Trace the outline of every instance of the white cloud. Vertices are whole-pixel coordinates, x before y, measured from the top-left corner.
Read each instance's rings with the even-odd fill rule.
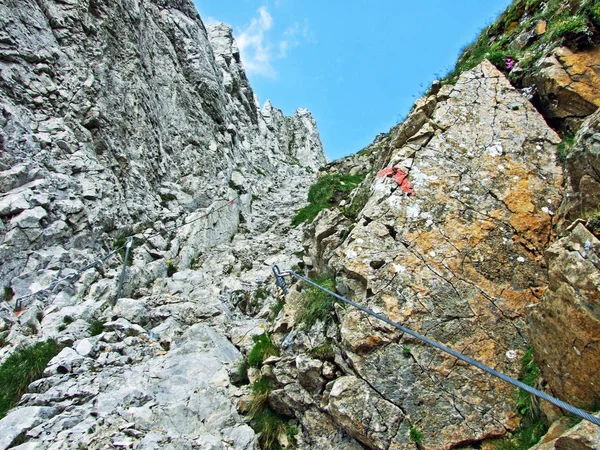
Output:
[[[258,11],[259,15],[257,18],[253,18],[248,26],[242,29],[240,34],[236,38],[241,55],[245,70],[250,73],[272,77],[277,75],[271,64],[272,58],[271,44],[268,41],[265,35],[271,28],[273,24],[272,18],[266,6],[261,6]]]
[[[301,45],[302,41],[315,42],[307,21],[295,23],[284,31],[280,39],[274,39],[269,35],[273,27],[273,19],[266,6],[262,6],[257,10],[258,16],[252,19],[250,23],[237,34],[236,38],[244,67],[247,73],[274,78],[278,75],[273,66],[273,61],[287,57],[290,50]]]

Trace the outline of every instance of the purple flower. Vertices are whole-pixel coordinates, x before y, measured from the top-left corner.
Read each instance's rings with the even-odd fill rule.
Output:
[[[515,64],[515,60],[511,57],[513,56],[506,56],[504,60],[506,70],[508,70],[509,71],[513,69]]]

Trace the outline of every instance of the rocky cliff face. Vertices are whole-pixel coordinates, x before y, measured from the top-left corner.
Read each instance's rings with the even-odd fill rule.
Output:
[[[414,195],[407,195],[393,178],[370,175],[370,196],[354,225],[337,210],[323,212],[308,230],[308,253],[322,268],[335,274],[337,289],[352,300],[512,376],[518,377],[521,358],[527,348],[526,309],[539,302],[547,286],[544,251],[553,238],[553,219],[561,200],[562,171],[555,161],[556,145],[561,141],[535,109],[491,63],[487,62],[463,74],[455,85],[446,85],[433,95],[419,100],[405,122],[395,132],[382,157],[385,166],[402,167],[412,184]],[[418,429],[427,448],[448,448],[502,436],[518,424],[512,388],[477,372],[388,327],[373,322],[359,311],[336,309],[336,320],[325,327],[320,323],[307,332],[312,345],[333,336],[350,371],[311,394],[316,405],[322,394],[321,406],[344,430],[370,448],[410,448],[410,429]]]
[[[188,0],[107,2],[55,1],[51,0],[16,2],[0,1],[0,260],[0,278],[4,293],[0,314],[1,361],[24,345],[51,338],[66,348],[50,363],[42,379],[31,385],[20,406],[0,421],[0,449],[26,442],[27,448],[100,448],[105,446],[253,448],[256,436],[237,413],[234,400],[239,393],[229,380],[241,358],[239,348],[264,328],[270,305],[253,299],[255,290],[265,290],[270,264],[300,250],[300,231],[285,234],[288,225],[280,212],[301,203],[316,170],[325,160],[314,118],[303,108],[288,118],[268,102],[260,109],[246,77],[230,27],[220,24],[205,27],[192,4]],[[77,270],[109,252],[121,236],[135,235],[132,264],[127,270],[121,300],[114,302],[122,258],[117,255],[80,274]],[[20,311],[13,312],[15,301],[71,274],[59,286],[22,299]],[[100,330],[89,331],[92,324],[100,325]]]
[[[177,221],[183,215],[210,207],[218,200],[240,196],[240,207],[249,208],[252,194],[259,195],[272,187],[271,176],[286,174],[292,163],[312,169],[325,162],[314,120],[306,110],[299,110],[294,117],[286,118],[269,104],[259,110],[241,65],[229,26],[215,25],[206,30],[192,5],[186,1],[163,4],[140,2],[116,4],[69,2],[7,2],[2,2],[3,37],[0,62],[2,98],[1,212],[3,240],[0,250],[3,261],[0,271],[4,286],[12,289],[17,297],[28,292],[19,281],[48,267],[35,252],[49,247],[75,249],[93,248],[105,243],[108,235],[130,224]],[[223,213],[231,224],[218,239],[210,235],[210,245],[229,239],[238,226],[240,210],[239,206]],[[72,263],[83,262],[83,255],[74,254]]]
[[[593,1],[552,2],[516,0],[460,57],[455,71],[416,102],[407,119],[357,154],[326,166],[324,174],[368,174],[349,202],[331,197],[327,208],[305,229],[306,274],[334,276],[336,290],[353,301],[518,379],[526,351],[531,345],[540,373],[535,386],[579,407],[596,412],[600,403],[597,372],[598,348],[598,207],[598,46],[600,7]],[[546,425],[558,419],[538,448],[598,448],[595,426],[587,424],[571,429],[561,412],[545,403],[524,407],[512,387],[490,378],[353,309],[336,305],[307,329],[305,320],[307,303],[319,301],[308,286],[296,285],[286,298],[286,306],[273,327],[274,337],[286,350],[285,358],[260,372],[276,384],[269,404],[283,414],[294,414],[303,425],[304,439],[321,448],[336,448],[340,444],[323,442],[321,424],[331,421],[367,448],[495,448],[496,444],[522,449],[520,426],[532,419],[517,412],[539,410]]]
[[[64,347],[0,423],[0,449],[125,448],[268,448],[280,443],[288,447],[330,449],[490,448],[526,420],[519,413],[514,389],[349,308],[329,303],[298,282],[283,299],[271,278],[271,264],[335,278],[325,281],[341,294],[454,349],[517,378],[523,356],[531,345],[540,367],[539,387],[583,408],[598,409],[598,340],[599,174],[597,96],[594,3],[583,0],[568,5],[588,18],[568,50],[568,32],[558,35],[568,17],[567,2],[517,1],[485,34],[492,65],[472,46],[460,60],[470,66],[445,83],[435,83],[403,122],[355,156],[327,165],[325,173],[367,175],[349,199],[334,198],[312,224],[290,228],[291,212],[302,203],[315,172],[325,161],[313,117],[303,108],[287,118],[269,102],[259,109],[228,25],[204,26],[188,0],[107,2],[0,0],[0,107],[0,256],[4,301],[0,303],[0,360],[5,360],[21,346],[52,338]],[[569,425],[561,418],[538,448],[594,448],[597,432],[584,423],[561,435]],[[124,256],[118,255],[81,273],[77,270],[123,243],[122,237],[134,235],[134,249],[120,300],[114,301]],[[571,149],[546,122],[565,130],[578,130]],[[62,284],[23,299],[21,311],[13,311],[15,300],[60,279]],[[541,404],[543,415],[551,422],[561,413]],[[253,357],[247,385],[239,368]],[[260,343],[272,353],[256,362]],[[511,70],[506,64],[506,55],[517,60]],[[499,63],[492,50],[504,50]]]

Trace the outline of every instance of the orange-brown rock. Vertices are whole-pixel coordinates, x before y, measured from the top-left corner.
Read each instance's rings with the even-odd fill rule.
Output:
[[[397,165],[408,168],[415,195],[409,197],[388,177],[375,177],[370,187],[371,195],[350,235],[325,249],[322,241],[313,243],[311,254],[329,254],[328,265],[335,272],[338,286],[344,295],[412,329],[510,375],[519,376],[520,359],[529,344],[525,329],[527,307],[539,302],[547,285],[543,252],[552,238],[553,218],[561,199],[562,171],[555,161],[556,144],[561,141],[539,114],[493,65],[486,61],[460,77],[455,86],[448,86],[428,98],[419,101],[395,137],[380,168]],[[354,310],[338,308],[340,342],[355,373],[387,401],[398,407],[423,430],[423,445],[429,449],[444,449],[499,437],[518,424],[513,387],[480,372]],[[392,449],[410,444],[399,422],[381,438]],[[356,427],[369,427],[357,417]],[[342,428],[350,422],[338,420]]]
[[[576,53],[565,47],[556,48],[552,55],[541,61],[541,69],[536,71],[525,83],[536,85],[541,107],[546,118],[555,119],[584,118],[593,113],[600,105],[600,45],[590,50]]]
[[[536,24],[535,31],[537,35],[541,35],[546,33],[547,29],[547,21],[545,20],[539,20]]]

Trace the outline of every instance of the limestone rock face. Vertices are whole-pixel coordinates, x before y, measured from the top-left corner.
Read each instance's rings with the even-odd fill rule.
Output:
[[[552,55],[538,62],[540,70],[535,72],[530,80],[526,80],[526,84],[535,84],[537,92],[540,97],[539,101],[544,115],[548,119],[582,119],[593,113],[600,105],[600,80],[599,76],[600,60],[600,47],[595,47],[590,50],[575,53],[564,46],[555,49]]]
[[[489,62],[485,62],[460,77],[456,85],[440,87],[434,95],[418,101],[405,122],[395,130],[391,146],[383,150],[378,169],[395,166],[405,171],[415,193],[409,197],[392,178],[371,176],[369,180],[371,193],[353,229],[339,237],[334,212],[321,213],[312,226],[316,233],[307,243],[311,256],[324,257],[329,271],[335,274],[338,292],[363,305],[505,373],[518,377],[521,356],[527,348],[526,309],[539,302],[547,286],[544,252],[553,237],[552,224],[561,199],[562,174],[554,159],[559,139],[535,109]],[[398,422],[382,431],[378,437],[352,434],[360,422],[365,428],[370,420],[365,416],[331,415],[350,434],[371,448],[403,448],[411,445],[407,430],[412,427],[420,431],[425,448],[442,449],[501,436],[518,424],[514,402],[514,387],[493,379],[351,308],[336,308],[341,355],[334,360],[360,378],[403,414],[397,414]]]
[[[0,423],[0,450],[13,446],[41,449],[88,448],[202,448],[251,450],[258,446],[254,431],[238,413],[236,401],[244,392],[232,383],[249,336],[263,332],[275,300],[267,283],[273,262],[291,266],[301,246],[302,228],[290,230],[286,213],[300,206],[317,168],[326,161],[313,116],[302,108],[289,118],[268,103],[261,111],[246,77],[230,27],[220,24],[205,27],[190,0],[28,1],[0,0],[0,293],[0,363],[20,347],[53,338],[65,347]],[[111,254],[119,236],[134,236],[131,265],[123,264],[123,255]],[[307,384],[319,390],[324,383],[314,367],[306,367]],[[117,286],[123,265],[125,278],[120,300],[116,301]],[[354,442],[342,430],[338,442]],[[13,311],[17,298],[23,310]],[[323,426],[334,429],[332,419]]]
[[[271,107],[282,121],[275,124],[258,109],[229,26],[219,24],[205,28],[191,1],[97,3],[91,8],[86,1],[4,1],[0,4],[4,35],[0,56],[0,142],[3,150],[0,156],[0,277],[4,286],[13,286],[17,296],[27,293],[20,290],[18,280],[45,269],[36,252],[51,245],[69,249],[86,250],[107,244],[122,227],[143,223],[180,224],[186,214],[201,214],[225,201],[237,198],[239,207],[222,211],[216,233],[196,234],[192,246],[214,245],[228,240],[234,234],[253,197],[271,189],[273,177],[299,176],[303,170],[313,171],[325,161],[314,118],[302,108],[291,119]],[[234,169],[243,174],[244,186],[230,183]],[[85,262],[86,253],[73,255],[74,264]]]
[[[529,315],[531,340],[542,375],[556,396],[584,409],[593,410],[600,400],[600,376],[596,369],[600,363],[600,272],[598,268],[600,261],[600,241],[580,223],[570,234],[552,245],[547,252],[550,285],[541,302]]]

